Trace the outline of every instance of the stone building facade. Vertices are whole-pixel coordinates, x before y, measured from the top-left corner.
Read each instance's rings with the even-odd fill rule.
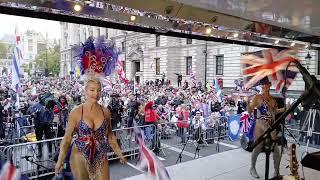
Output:
[[[198,80],[204,83],[205,77],[209,83],[213,83],[214,78],[223,78],[224,87],[229,88],[234,88],[234,80],[242,77],[240,63],[240,57],[242,53],[261,50],[262,48],[237,45],[203,41],[156,35],[108,29],[108,38],[114,40],[117,46],[121,52],[120,56],[121,60],[125,62],[124,68],[128,79],[143,82],[150,80],[161,79],[164,74],[173,84],[177,83],[177,74],[183,74],[183,80],[190,80],[190,67]],[[309,68],[310,74],[316,74],[320,79],[320,60],[318,51],[308,51],[300,51],[298,55],[304,65],[306,63],[305,58],[308,52],[310,53],[311,57]],[[289,89],[295,91],[304,91],[304,83],[300,74]],[[79,33],[78,28],[85,29],[82,25],[77,25],[77,29],[68,29],[68,32],[74,32]],[[67,34],[71,41],[66,44],[68,45],[75,42],[71,40],[75,38],[72,34]],[[61,58],[63,62],[64,54],[67,51],[61,47]],[[80,40],[84,40],[83,31],[80,31]],[[207,57],[207,71],[205,74],[205,60]],[[64,36],[61,37],[63,42]],[[90,27],[86,28],[90,31]],[[61,64],[63,70],[63,63]]]

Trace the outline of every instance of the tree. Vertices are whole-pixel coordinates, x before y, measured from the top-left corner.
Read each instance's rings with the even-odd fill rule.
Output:
[[[60,49],[59,45],[56,45],[56,46],[47,50],[47,52],[44,50],[39,53],[36,57],[35,61],[36,69],[40,70],[44,72],[46,68],[48,72],[48,74],[53,74],[51,75],[56,76],[59,74],[60,68],[60,60],[59,62],[60,56]]]
[[[26,74],[30,75],[30,69],[28,64],[22,64],[21,67],[25,73],[28,73]]]
[[[10,50],[10,46],[6,44],[2,43],[0,43],[0,59],[8,59],[9,57]]]

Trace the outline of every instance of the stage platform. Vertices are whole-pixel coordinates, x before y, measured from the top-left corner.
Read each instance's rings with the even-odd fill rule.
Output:
[[[251,153],[247,152],[240,148],[238,148],[205,157],[174,165],[167,167],[172,180],[239,180],[251,180],[256,179],[251,177],[249,173]],[[281,163],[280,171],[281,175],[288,175],[290,170],[286,168],[289,162],[288,150],[285,148]],[[257,167],[258,174],[260,175],[260,179],[264,179],[265,158],[265,154],[261,153],[258,158]],[[320,172],[307,168],[303,168],[304,170],[306,180],[320,180]],[[128,178],[125,178],[125,180],[147,180],[149,179],[146,174],[142,174]],[[299,162],[300,162],[302,153],[306,151],[306,146],[301,146],[297,148],[297,157]],[[270,178],[272,178],[274,173],[272,156],[271,154],[270,163]],[[309,152],[319,151],[319,149],[309,148]],[[302,178],[302,169],[300,163],[299,169],[299,174]]]

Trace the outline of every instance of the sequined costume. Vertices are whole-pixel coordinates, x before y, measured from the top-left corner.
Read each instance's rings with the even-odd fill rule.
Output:
[[[259,105],[257,107],[257,115],[256,124],[254,128],[254,139],[257,140],[272,124],[275,118],[276,108],[277,107],[271,107],[263,97],[261,97],[261,101]],[[262,151],[264,148],[264,143],[260,143],[259,145],[255,147],[252,153],[251,160],[251,165],[250,172],[252,176],[257,178],[259,177],[256,171],[255,166],[256,168],[256,163],[258,156]],[[274,174],[275,177],[279,175],[279,167],[281,158],[278,146],[277,146],[275,142],[272,147],[273,149],[274,169],[275,169]],[[276,131],[272,131],[271,134],[271,138],[276,141]]]
[[[264,120],[268,121],[273,119],[273,118],[272,114],[268,108],[268,105],[265,99],[263,98],[261,103],[258,107],[257,109],[258,109],[257,119]]]
[[[98,129],[94,130],[87,125],[83,119],[83,106],[82,108],[82,112],[81,119],[76,130],[77,137],[74,141],[74,143],[77,148],[83,155],[86,160],[86,165],[87,169],[90,179],[94,179],[101,167],[104,162],[104,161],[108,160],[107,155],[107,153],[109,149],[109,144],[106,135],[107,127],[107,123],[105,119],[104,119],[102,124]]]

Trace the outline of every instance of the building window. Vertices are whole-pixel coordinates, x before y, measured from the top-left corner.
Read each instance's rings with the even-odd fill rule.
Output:
[[[220,56],[216,56],[216,75],[223,75],[224,63],[224,56],[222,55],[218,55]]]
[[[156,47],[160,47],[160,35],[156,35]]]
[[[100,28],[98,28],[97,31],[97,37],[100,37]]]
[[[34,40],[30,39],[28,41],[28,51],[33,51],[33,41]]]
[[[123,52],[125,52],[125,41],[121,42],[122,53]]]
[[[186,44],[192,44],[192,39],[188,38],[186,40]]]
[[[155,58],[156,70],[156,75],[160,75],[160,58]]]
[[[190,56],[186,57],[186,75],[190,75],[190,74],[192,70],[192,58],[193,57]]]

